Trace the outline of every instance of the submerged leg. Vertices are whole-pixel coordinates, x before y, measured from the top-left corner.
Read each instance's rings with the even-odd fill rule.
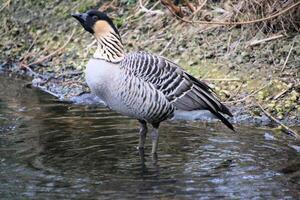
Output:
[[[158,134],[159,123],[154,123],[153,125],[152,123],[153,129],[151,133],[152,141],[152,154],[156,154],[158,145],[159,133]]]
[[[144,149],[144,146],[146,138],[147,131],[148,129],[147,130],[147,125],[146,121],[142,120],[139,120],[140,125],[139,138],[139,142],[138,149]]]

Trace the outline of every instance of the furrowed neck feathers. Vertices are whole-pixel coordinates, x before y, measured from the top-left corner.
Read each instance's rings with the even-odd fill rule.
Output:
[[[124,48],[120,37],[118,33],[115,32],[113,28],[108,25],[104,23],[96,23],[95,28],[95,35],[97,42],[97,48],[94,54],[94,58],[101,59],[108,61],[108,62],[117,63],[123,60],[125,55],[124,54]]]

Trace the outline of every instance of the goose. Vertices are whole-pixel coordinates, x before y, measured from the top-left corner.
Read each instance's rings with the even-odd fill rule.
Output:
[[[107,104],[108,108],[127,116],[137,119],[140,125],[138,149],[144,149],[147,131],[147,123],[152,125],[151,137],[152,139],[152,154],[156,154],[158,145],[159,134],[158,129],[161,122],[173,117],[176,110],[188,111],[201,110],[208,110],[217,118],[221,120],[227,127],[234,131],[234,127],[223,115],[233,116],[227,107],[220,102],[215,93],[208,85],[189,74],[176,64],[168,59],[163,57],[144,52],[125,53],[122,41],[119,32],[111,19],[103,12],[96,10],[88,10],[87,12],[78,14],[72,14],[73,17],[78,20],[85,30],[90,33],[96,38],[97,46],[92,58],[88,61],[85,71],[85,79],[91,91]]]

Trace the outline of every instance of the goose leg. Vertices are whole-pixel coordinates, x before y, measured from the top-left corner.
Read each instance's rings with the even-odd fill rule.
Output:
[[[147,131],[148,129],[147,130],[147,125],[146,121],[142,120],[139,120],[140,125],[139,138],[139,142],[138,149],[144,149],[144,146],[146,138]]]
[[[153,125],[152,123],[153,129],[151,133],[152,141],[152,154],[154,155],[156,154],[158,145],[159,133],[158,134],[159,123],[154,123]]]

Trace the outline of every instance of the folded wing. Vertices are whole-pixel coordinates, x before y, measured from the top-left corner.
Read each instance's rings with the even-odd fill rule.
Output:
[[[226,106],[223,105],[218,99],[215,94],[209,86],[190,75],[174,63],[165,58],[142,52],[134,53],[128,55],[121,65],[124,70],[127,70],[135,76],[140,78],[143,81],[151,83],[155,88],[163,93],[170,103],[171,102],[178,110],[192,111],[193,110],[208,110],[221,120],[226,126],[233,130],[233,126],[231,124],[222,114],[232,115]]]

